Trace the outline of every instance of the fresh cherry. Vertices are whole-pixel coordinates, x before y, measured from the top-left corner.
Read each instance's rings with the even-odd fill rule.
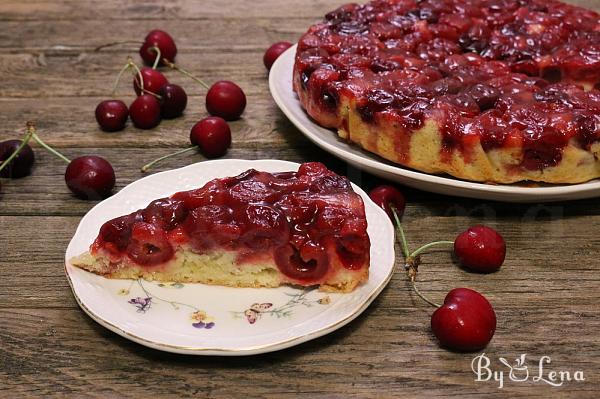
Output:
[[[82,156],[72,160],[68,165],[65,174],[65,181],[69,189],[77,196],[86,199],[98,199],[103,198],[109,195],[114,187],[115,183],[115,173],[110,163],[103,158],[96,156]]]
[[[404,213],[406,203],[404,195],[396,188],[390,185],[381,185],[376,187],[369,192],[369,197],[379,206],[384,209],[387,214],[391,217],[393,217],[391,209],[391,205],[395,208],[397,215],[400,216]]]
[[[491,305],[487,299],[476,291],[465,288],[457,288],[450,291],[447,295],[442,306],[435,311],[431,318],[431,327],[441,346],[458,351],[476,351],[485,347],[493,337],[496,327],[496,315]]]
[[[174,62],[177,52],[177,48],[173,39],[169,34],[161,30],[152,30],[147,35],[139,51],[141,57],[147,65],[153,65],[157,57],[157,53],[152,47],[156,47],[160,50],[161,56],[161,60],[159,61],[159,65],[163,65],[162,58],[164,58],[171,62]]]
[[[159,101],[153,95],[143,94],[135,99],[129,107],[129,112],[134,125],[138,128],[143,129],[150,129],[155,127],[160,123],[161,117],[161,109]]]
[[[208,117],[201,120],[194,125],[190,132],[190,138],[191,146],[167,155],[158,158],[141,167],[142,172],[145,172],[158,163],[165,159],[197,149],[207,158],[215,158],[224,155],[231,144],[231,132],[229,126],[225,120],[219,117]]]
[[[181,86],[169,83],[169,84],[164,85],[159,89],[158,94],[161,98],[160,102],[161,106],[161,114],[163,118],[169,119],[177,117],[181,115],[187,106],[187,94]]]
[[[456,238],[454,244],[454,252],[461,265],[468,269],[479,272],[488,273],[497,271],[504,262],[506,251],[506,245],[502,236],[496,231],[488,226],[476,225],[459,234]]]
[[[11,161],[7,164],[4,167],[0,172],[0,177],[11,178],[20,178],[29,175],[33,166],[35,159],[34,153],[31,147],[27,144],[26,144]],[[21,140],[8,140],[0,143],[0,164],[2,164],[21,146],[22,142]]]
[[[231,133],[230,128],[226,121],[219,117],[208,117],[201,120],[194,125],[190,132],[190,140],[192,144],[198,146],[202,154],[208,158],[216,158],[224,155],[231,144]]]
[[[243,112],[246,106],[246,96],[240,87],[231,81],[218,81],[211,86],[206,96],[206,108],[209,113],[214,116],[218,116],[228,121],[235,120],[239,118]]]
[[[105,100],[98,104],[95,111],[95,117],[102,130],[109,132],[118,131],[124,129],[129,113],[127,106],[122,100]]]
[[[270,70],[273,64],[278,57],[289,48],[293,45],[289,42],[285,41],[281,41],[273,44],[268,48],[264,54],[263,58],[263,62],[268,71]]]
[[[149,67],[142,67],[140,71],[143,81],[143,88],[145,92],[158,93],[159,89],[168,83],[168,81],[164,75],[160,71],[153,69]],[[142,91],[140,85],[139,75],[136,74],[133,81],[133,86],[135,91],[138,96],[142,94]]]

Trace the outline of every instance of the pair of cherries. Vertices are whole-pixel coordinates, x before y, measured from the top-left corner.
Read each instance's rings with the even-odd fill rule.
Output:
[[[109,196],[115,184],[115,173],[110,163],[100,156],[83,156],[70,160],[47,144],[38,136],[32,123],[28,123],[27,130],[23,140],[10,140],[0,143],[0,176],[11,178],[21,178],[30,174],[35,161],[35,156],[33,150],[28,143],[32,139],[52,153],[68,163],[64,176],[66,185],[76,196],[86,199],[100,199]]]
[[[437,308],[431,318],[431,329],[442,346],[456,351],[476,351],[485,347],[493,337],[496,327],[496,315],[489,301],[482,294],[467,288],[457,288],[450,291],[446,296],[443,304],[439,305],[425,297],[416,287],[415,282],[421,253],[434,246],[453,245],[454,254],[461,265],[468,270],[481,273],[491,273],[499,270],[505,259],[506,247],[503,237],[492,228],[480,225],[473,226],[458,235],[454,241],[438,241],[427,244],[410,253],[399,218],[402,214],[406,204],[404,196],[394,186],[385,185],[377,187],[370,191],[369,196],[378,205],[384,209],[395,222],[405,258],[405,267],[413,288],[419,297]]]
[[[123,129],[129,116],[136,128],[151,129],[157,126],[163,118],[170,119],[181,116],[187,105],[187,94],[181,86],[169,83],[164,74],[155,68],[159,66],[167,66],[184,74],[204,86],[207,90],[205,105],[208,112],[212,115],[228,120],[238,119],[244,111],[246,104],[246,98],[242,89],[233,82],[224,80],[217,82],[210,87],[201,80],[174,64],[177,48],[173,38],[166,32],[159,30],[152,30],[146,37],[140,49],[140,56],[148,66],[139,69],[130,59],[122,71],[132,68],[137,71],[133,84],[137,97],[128,108],[122,100],[105,100],[98,104],[95,113],[96,119],[101,128],[106,131],[117,131]]]

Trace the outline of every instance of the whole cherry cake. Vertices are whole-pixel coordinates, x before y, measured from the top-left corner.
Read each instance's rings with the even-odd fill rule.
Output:
[[[71,260],[74,265],[109,278],[143,278],[149,280],[183,282],[196,282],[241,287],[274,287],[284,284],[307,286],[318,285],[325,291],[349,292],[368,278],[370,245],[363,201],[353,190],[348,179],[337,175],[319,163],[305,163],[295,172],[269,173],[251,169],[238,176],[212,180],[201,188],[174,194],[170,197],[155,200],[145,208],[106,222],[88,252]]]
[[[327,14],[324,21],[312,26],[298,43],[293,76],[294,89],[307,112],[321,126],[338,129],[339,136],[389,160],[427,173],[445,173],[468,180],[509,183],[526,180],[553,183],[574,183],[600,177],[600,14],[552,0],[375,0],[365,5],[349,4]]]

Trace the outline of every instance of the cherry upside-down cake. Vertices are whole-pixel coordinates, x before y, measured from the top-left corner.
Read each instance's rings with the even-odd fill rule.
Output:
[[[319,163],[305,163],[295,172],[269,173],[251,169],[237,176],[212,180],[203,187],[153,201],[144,209],[110,220],[103,225],[88,252],[71,260],[73,265],[109,278],[142,279],[158,281],[193,282],[239,287],[276,287],[282,284],[306,286],[319,285],[322,291],[349,292],[368,278],[370,258],[370,245],[363,201],[353,190],[348,179],[334,173]]]
[[[323,22],[313,25],[298,43],[293,76],[293,87],[307,113],[321,126],[337,129],[339,136],[390,161],[428,173],[445,173],[468,180],[507,183],[527,180],[554,183],[577,183],[600,177],[600,14],[553,0],[376,0],[364,5],[349,4],[327,14]]]

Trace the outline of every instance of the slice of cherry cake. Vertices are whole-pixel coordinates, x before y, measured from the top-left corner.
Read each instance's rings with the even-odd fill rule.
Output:
[[[152,202],[145,208],[106,222],[88,252],[71,260],[71,264],[105,277],[180,282],[196,282],[238,287],[276,287],[284,283],[305,286],[319,285],[325,291],[349,292],[368,278],[370,245],[363,201],[353,190],[348,178],[337,175],[319,163],[305,163],[295,172],[269,173],[251,169],[238,176],[212,180],[202,188],[178,193]]]
[[[509,183],[526,180],[553,183],[577,183],[600,177],[600,15],[593,11],[551,0],[373,0],[366,4],[347,4],[327,14],[324,20],[310,27],[298,42],[293,75],[293,87],[307,113],[322,126],[336,129],[340,137],[390,161],[428,173],[445,173],[468,180]]]

